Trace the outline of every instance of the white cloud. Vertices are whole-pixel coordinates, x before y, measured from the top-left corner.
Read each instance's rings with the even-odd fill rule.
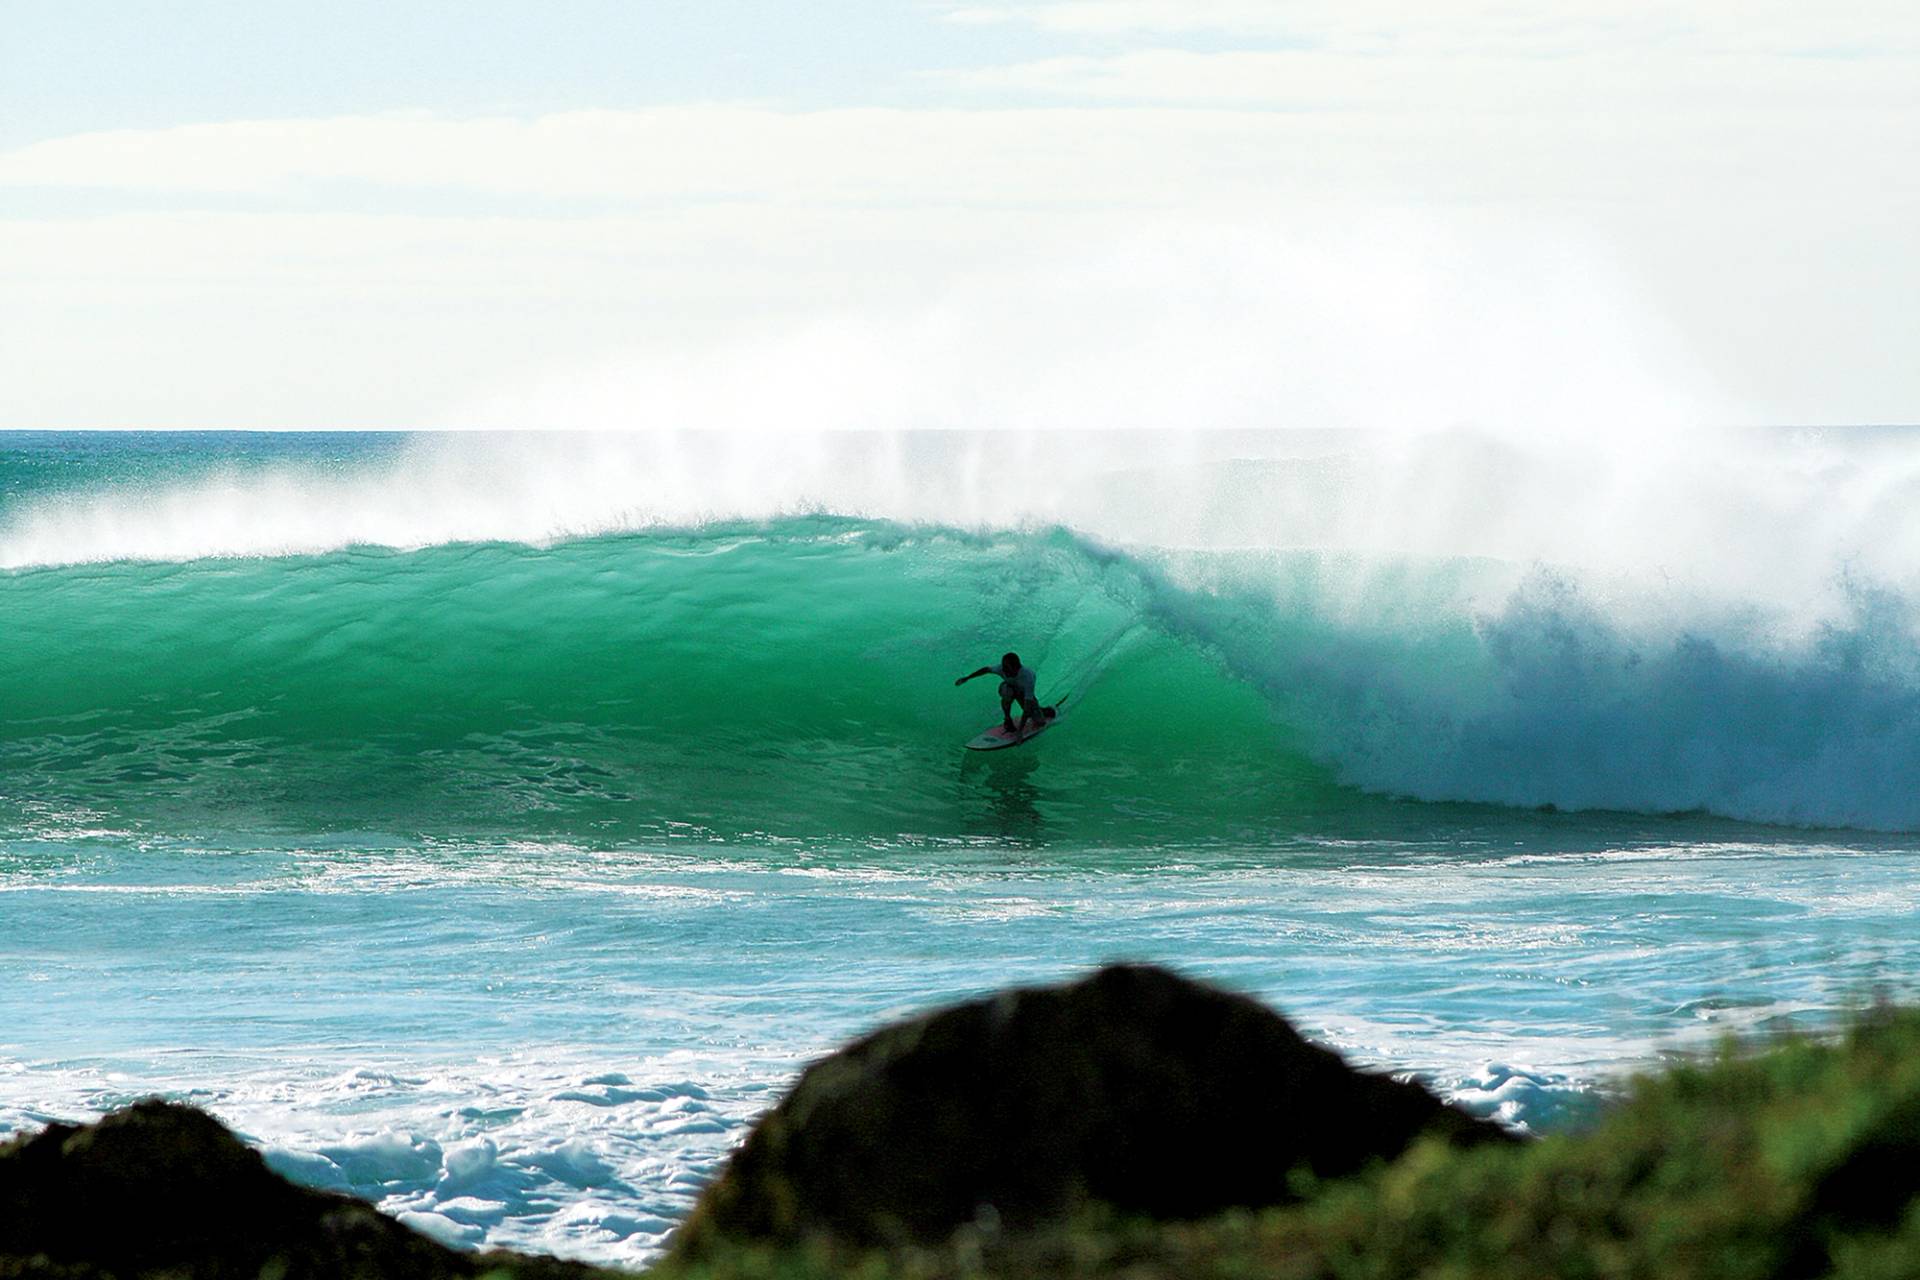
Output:
[[[767,212],[748,209],[548,219],[341,215],[155,214],[52,221],[0,236],[10,363],[3,410],[13,425],[528,426],[1087,426],[1442,425],[1464,419],[1590,428],[1599,414],[1626,406],[1636,420],[1677,420],[1706,402],[1682,349],[1646,317],[1603,248],[1577,254],[1551,236],[1455,235],[1408,216],[1354,219],[1345,225],[1206,224],[1189,218],[908,209]]]
[[[1694,119],[1730,129],[1750,125],[1754,113],[1806,115],[1824,129],[1838,116],[1888,111],[1880,126],[1898,134],[1920,130],[1910,112],[1920,108],[1920,57],[1851,61],[1730,54],[1705,58],[1654,52],[1632,55],[1596,53],[1550,59],[1484,55],[1417,58],[1309,50],[1246,50],[1219,52],[1155,49],[1111,55],[1062,56],[1009,65],[932,73],[946,86],[1069,100],[1338,112],[1413,112],[1459,124],[1488,114],[1589,116],[1617,131],[1624,123],[1653,131],[1653,120]]]
[[[1436,0],[1412,6],[1401,0],[1028,0],[1019,3],[977,4],[948,10],[949,20],[971,23],[1019,23],[1058,33],[1093,37],[1223,35],[1349,52],[1484,53],[1547,56],[1656,47],[1704,52],[1758,52],[1782,54],[1911,54],[1920,49],[1920,14],[1904,0],[1853,0],[1841,5],[1811,5],[1798,0],[1563,0],[1550,6],[1518,4],[1510,0]]]
[[[1632,352],[1635,327],[1680,330],[1754,420],[1920,418],[1920,376],[1903,341],[1920,283],[1916,86],[1891,61],[1779,60],[1753,55],[1409,58],[1330,52],[1139,50],[952,74],[949,88],[1062,98],[1070,106],[786,112],[726,105],[468,119],[409,115],[239,122],[58,138],[0,155],[0,184],[50,212],[0,222],[0,425],[403,426],[450,419],[493,387],[570,385],[576,369],[758,342],[834,315],[884,330],[986,277],[1040,281],[1058,263],[1162,234],[1193,244],[1218,225],[1260,229],[1259,241],[1298,244],[1377,209],[1434,230],[1435,278],[1453,278],[1449,244],[1472,243],[1476,271],[1494,269],[1501,244],[1561,244],[1611,283],[1604,307],[1538,305],[1564,327],[1605,316],[1608,353]],[[1513,382],[1528,394],[1469,395],[1461,379],[1394,384],[1441,419],[1545,398],[1557,379],[1597,376],[1563,344],[1507,343],[1532,363]],[[1390,301],[1377,317],[1364,305],[1333,331],[1356,347],[1319,354],[1354,387],[1405,377],[1406,362],[1365,345],[1370,324],[1399,332]],[[1326,266],[1369,299],[1419,294],[1426,284],[1384,281],[1351,240]],[[1154,305],[1152,290],[1106,293],[1089,282],[1087,316]],[[1324,402],[1363,419],[1345,390]],[[1498,380],[1498,360],[1472,365],[1477,378]],[[1316,274],[1319,307],[1339,292]]]
[[[563,113],[527,119],[384,116],[238,122],[69,136],[0,154],[0,187],[140,193],[168,208],[192,196],[250,198],[299,212],[416,211],[446,199],[507,201],[514,216],[620,212],[700,214],[722,206],[842,209],[926,208],[1198,211],[1233,214],[1281,204],[1622,201],[1639,205],[1798,197],[1816,188],[1883,201],[1913,197],[1920,166],[1884,162],[1920,144],[1920,65],[1730,58],[1406,59],[1293,51],[1206,53],[1154,50],[945,73],[948,86],[1071,100],[1073,105],[1008,109],[782,111],[724,106]],[[1778,192],[1781,171],[1799,180]]]
[[[842,110],[795,113],[750,108],[708,107],[567,113],[530,119],[444,119],[407,116],[241,122],[101,133],[51,140],[0,155],[0,185],[189,192],[303,198],[323,204],[332,196],[327,184],[356,183],[400,190],[448,190],[566,202],[599,199],[689,207],[727,200],[947,204],[1161,202],[1170,180],[1212,173],[1205,186],[1239,189],[1267,182],[1243,163],[1246,153],[1279,141],[1286,124],[1248,113],[1091,112],[1073,109],[985,111]]]

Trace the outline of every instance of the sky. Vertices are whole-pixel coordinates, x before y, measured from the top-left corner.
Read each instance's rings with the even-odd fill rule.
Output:
[[[1372,0],[629,0],[337,0],[324,6],[264,0],[0,0],[0,427],[317,429],[742,427],[1503,427],[1585,433],[1676,431],[1699,425],[1920,423],[1920,10],[1905,2]]]

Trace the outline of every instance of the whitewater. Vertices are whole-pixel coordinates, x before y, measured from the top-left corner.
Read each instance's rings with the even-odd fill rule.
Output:
[[[1919,959],[1920,432],[1853,430],[1551,436],[1462,429],[1436,432],[819,432],[399,435],[13,434],[0,445],[0,1134],[160,1092],[209,1107],[299,1181],[360,1193],[442,1239],[630,1263],[650,1258],[744,1128],[805,1062],[856,1032],[939,1001],[1122,958],[1161,962],[1262,996],[1358,1062],[1413,1072],[1459,1103],[1536,1132],[1577,1125],[1627,1073],[1730,1034],[1833,1025],[1876,1000],[1913,998]],[[1072,720],[1029,748],[981,759],[958,748],[998,713],[989,695],[951,682],[1013,647],[1039,671],[1043,698],[1072,694]]]

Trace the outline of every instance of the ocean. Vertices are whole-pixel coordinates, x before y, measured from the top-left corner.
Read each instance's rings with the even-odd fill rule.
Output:
[[[1920,953],[1920,432],[1831,430],[1545,438],[1464,430],[1420,437],[1353,433],[768,433],[756,435],[9,433],[0,453],[0,1135],[162,1094],[211,1109],[296,1181],[358,1193],[440,1239],[635,1265],[649,1259],[748,1126],[808,1061],[881,1022],[1004,985],[1065,979],[1107,959],[1150,960],[1260,996],[1356,1063],[1415,1076],[1458,1103],[1533,1133],[1580,1126],[1632,1073],[1734,1036],[1830,1028],[1877,1001],[1914,999]],[[992,681],[952,682],[1013,648],[1037,671],[1060,727],[1022,749],[978,756],[959,746],[998,717]]]

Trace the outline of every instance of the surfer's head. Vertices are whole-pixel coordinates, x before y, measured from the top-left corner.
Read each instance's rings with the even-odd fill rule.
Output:
[[[1010,677],[1019,671],[1021,663],[1017,653],[1008,652],[1003,655],[1000,666],[1003,675]]]

